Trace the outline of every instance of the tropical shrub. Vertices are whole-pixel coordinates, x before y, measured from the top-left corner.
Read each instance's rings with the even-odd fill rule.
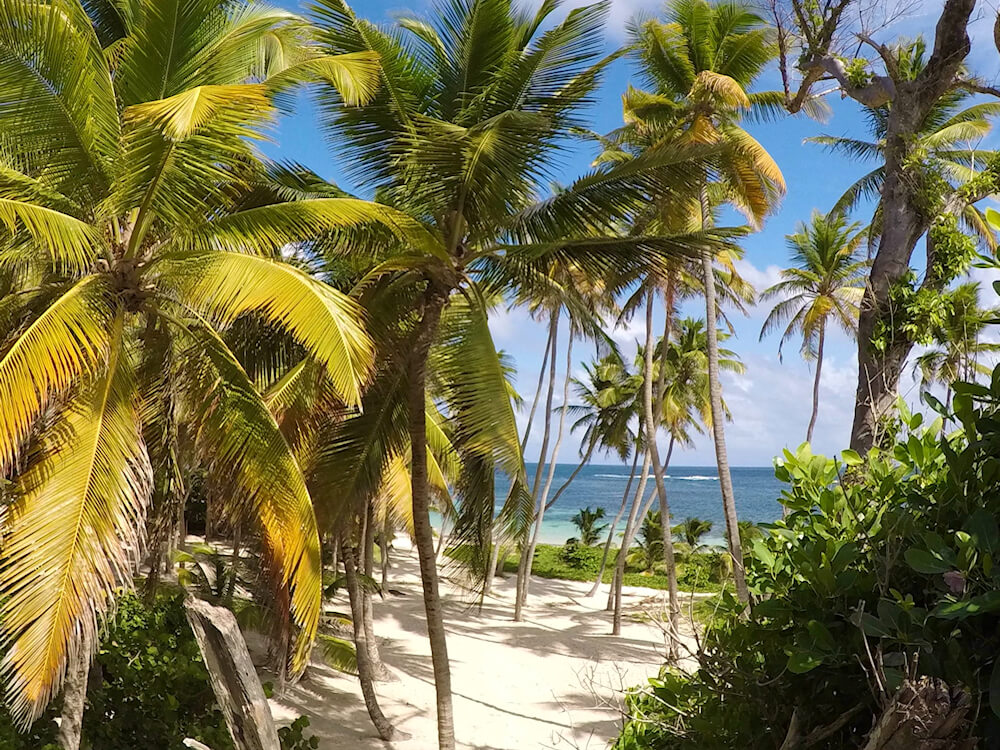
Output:
[[[559,550],[559,560],[571,568],[595,575],[599,568],[603,552],[599,549],[571,540]]]
[[[940,420],[924,428],[922,416],[901,409],[890,447],[873,451],[865,461],[850,451],[835,459],[812,455],[806,445],[776,463],[776,476],[787,485],[780,500],[789,510],[788,518],[766,527],[747,549],[746,572],[754,603],[749,618],[728,592],[705,636],[697,670],[688,676],[669,668],[627,698],[628,721],[615,747],[720,750],[736,747],[772,750],[782,743],[794,715],[802,736],[831,730],[819,746],[834,749],[859,747],[883,706],[907,677],[933,676],[970,693],[975,733],[987,748],[1000,744],[1000,568],[995,564],[1000,548],[1000,368],[989,387],[956,384],[954,407],[961,429],[949,437],[940,437]]]

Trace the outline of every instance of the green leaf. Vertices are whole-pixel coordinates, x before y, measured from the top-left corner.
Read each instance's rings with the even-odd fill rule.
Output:
[[[812,670],[821,665],[823,661],[822,657],[814,653],[800,650],[790,654],[787,664],[787,669],[794,674],[803,674]]]
[[[1000,658],[997,658],[994,663],[989,682],[989,705],[995,716],[1000,717]]]
[[[854,450],[849,449],[842,452],[842,458],[845,464],[849,466],[855,466],[863,463],[862,457]]]
[[[943,619],[963,619],[1000,610],[1000,590],[994,590],[968,600],[943,603],[934,609],[930,615]]]
[[[904,558],[908,565],[914,570],[919,573],[931,575],[945,573],[953,567],[938,554],[915,548],[910,548],[905,551]]]

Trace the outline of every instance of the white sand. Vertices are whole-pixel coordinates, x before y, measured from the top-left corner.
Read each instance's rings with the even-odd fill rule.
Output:
[[[592,584],[533,578],[524,623],[512,622],[514,579],[498,580],[482,611],[468,603],[469,597],[450,583],[442,581],[453,686],[456,733],[459,747],[495,750],[525,750],[529,748],[604,748],[619,732],[621,691],[656,674],[664,656],[664,637],[660,625],[633,616],[642,611],[662,611],[662,591],[625,586],[626,613],[620,637],[610,636],[611,614],[604,611],[609,587],[605,584],[594,598],[584,596]],[[388,587],[404,594],[375,600],[375,630],[383,659],[396,680],[376,684],[383,713],[411,738],[391,743],[380,742],[371,725],[356,677],[336,672],[323,665],[310,667],[308,678],[271,703],[277,720],[285,724],[299,714],[309,715],[312,731],[321,738],[324,750],[392,747],[401,750],[431,750],[436,747],[435,696],[417,562],[406,541],[396,541]],[[333,611],[349,611],[341,598],[326,605]]]

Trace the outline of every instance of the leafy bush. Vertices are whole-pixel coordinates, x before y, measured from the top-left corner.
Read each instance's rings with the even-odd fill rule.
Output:
[[[304,731],[311,725],[307,716],[300,716],[289,725],[278,729],[279,740],[282,750],[316,750],[319,746],[319,739],[314,735],[307,736]]]
[[[601,549],[574,542],[565,544],[559,551],[559,558],[562,562],[573,569],[589,573],[593,575],[597,573],[603,553]]]
[[[750,544],[745,565],[754,603],[750,617],[742,617],[740,605],[725,591],[696,672],[689,675],[666,669],[645,688],[633,691],[627,701],[631,718],[617,742],[619,750],[638,748],[725,750],[735,747],[768,750],[780,745],[795,711],[802,735],[829,726],[840,716],[848,719],[821,742],[829,750],[860,747],[882,705],[907,676],[930,676],[970,691],[976,732],[985,747],[1000,747],[1000,565],[1000,394],[1000,368],[990,388],[957,385],[954,406],[962,431],[946,439],[939,438],[939,421],[923,430],[922,417],[900,410],[900,430],[889,449],[872,452],[866,461],[848,451],[838,461],[812,455],[806,445],[776,464],[776,476],[788,485],[780,500],[791,513]]]
[[[109,750],[129,750],[140,747],[154,747],[166,750],[184,750],[183,739],[190,736],[217,750],[226,750],[233,747],[223,716],[218,708],[197,643],[187,621],[183,607],[183,594],[178,591],[164,591],[151,606],[135,595],[128,594],[121,598],[114,618],[110,624],[92,670],[100,680],[90,688],[84,722],[84,734],[91,746]]]

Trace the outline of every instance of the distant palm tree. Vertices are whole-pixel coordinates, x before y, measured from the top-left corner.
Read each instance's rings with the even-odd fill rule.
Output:
[[[980,341],[983,328],[1000,314],[1000,310],[979,308],[979,283],[969,282],[960,285],[944,295],[946,312],[940,325],[932,334],[938,345],[916,358],[913,367],[915,373],[919,373],[921,380],[921,391],[928,391],[935,383],[946,387],[946,405],[950,406],[952,384],[957,380],[973,381],[980,375],[988,375],[993,369],[980,361],[980,356],[1000,352],[1000,344]]]
[[[852,337],[856,335],[859,307],[865,288],[868,264],[859,251],[865,233],[859,223],[849,223],[841,213],[825,214],[813,212],[810,223],[800,223],[797,232],[786,237],[794,265],[781,272],[781,281],[765,290],[760,295],[761,301],[779,299],[762,326],[761,339],[779,327],[784,326],[779,345],[779,360],[784,343],[795,334],[802,334],[801,351],[804,359],[816,359],[811,415],[805,441],[811,442],[818,412],[819,390],[827,326],[830,318]]]
[[[687,517],[683,522],[673,527],[672,532],[677,540],[685,543],[691,552],[698,552],[705,546],[701,544],[701,539],[706,535],[711,532],[713,525],[713,521],[694,517]]]
[[[591,546],[595,545],[608,525],[599,523],[605,516],[605,509],[600,507],[593,509],[589,506],[580,510],[571,520],[574,525],[579,529],[580,535],[578,540],[580,544],[587,546]]]

